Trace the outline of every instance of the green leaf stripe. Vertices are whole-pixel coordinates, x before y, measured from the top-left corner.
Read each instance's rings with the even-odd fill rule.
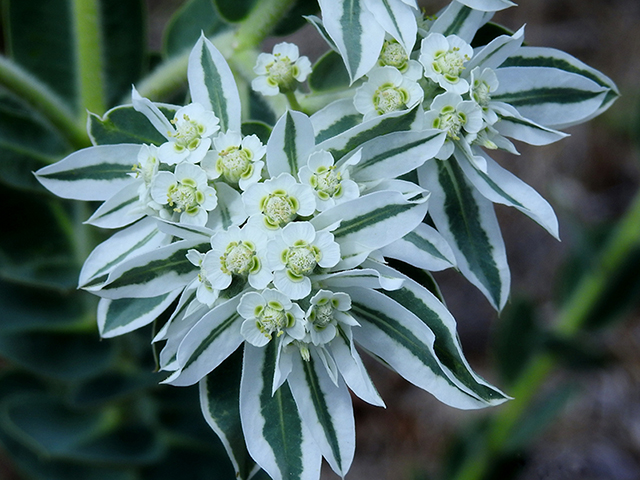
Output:
[[[491,100],[501,101],[510,104],[515,107],[533,105],[537,105],[545,103],[566,104],[580,103],[596,97],[602,94],[602,92],[592,92],[571,88],[558,87],[554,88],[538,88],[525,91],[515,92],[510,92],[493,96]]]
[[[555,132],[554,130],[544,127],[533,122],[527,121],[526,119],[522,119],[515,117],[507,115],[503,115],[499,113],[497,113],[498,118],[501,120],[520,125],[533,129],[539,130],[545,132]]]
[[[284,135],[284,144],[283,149],[286,156],[289,168],[292,175],[297,175],[298,169],[297,160],[298,154],[296,146],[296,142],[297,132],[295,122],[290,112],[291,111],[286,111],[286,117]]]
[[[589,71],[581,68],[564,59],[548,56],[527,57],[515,55],[510,57],[503,62],[500,67],[545,67],[556,68],[568,72],[578,74],[591,80],[603,87],[611,88],[611,86],[605,82],[601,78]]]
[[[111,301],[108,310],[105,323],[103,328],[103,332],[108,332],[127,325],[131,323],[154,309],[164,302],[173,292],[155,297],[149,298],[128,298],[116,299]]]
[[[331,415],[328,408],[327,401],[320,385],[315,368],[315,362],[313,358],[310,358],[309,361],[303,361],[302,364],[307,384],[318,420],[323,429],[324,433],[332,452],[338,466],[341,471],[343,470],[341,453],[337,433],[334,426]]]
[[[447,36],[453,34],[457,34],[461,29],[467,19],[474,10],[466,6],[462,6],[456,16],[448,27],[442,33],[441,31],[442,35]]]
[[[112,290],[133,285],[143,285],[163,276],[168,272],[174,275],[181,276],[189,273],[195,271],[194,265],[187,259],[186,255],[187,251],[191,248],[201,251],[206,251],[210,249],[210,245],[206,243],[178,250],[166,258],[151,261],[144,265],[134,267],[126,271],[120,276],[104,287],[105,290]]]
[[[406,241],[414,245],[421,250],[426,252],[435,257],[450,263],[450,260],[443,256],[442,254],[433,244],[423,237],[419,235],[414,232],[410,232],[402,238]]]
[[[316,144],[341,134],[347,130],[360,124],[362,120],[362,115],[358,114],[354,114],[350,115],[346,115],[327,128],[317,133],[315,138]]]
[[[286,382],[272,395],[271,389],[275,371],[277,352],[277,342],[270,341],[264,349],[264,364],[260,374],[262,378],[262,388],[260,395],[261,414],[265,421],[263,429],[263,436],[275,454],[275,458],[283,479],[298,479],[302,477],[304,467],[302,461],[303,457],[302,446],[303,441],[302,424],[294,399]]]
[[[111,163],[102,163],[84,167],[80,167],[69,170],[57,172],[41,174],[40,175],[45,178],[60,181],[67,181],[94,180],[101,181],[122,180],[127,178],[127,174],[132,172],[132,165],[136,162],[133,158],[131,165],[127,165]]]
[[[342,53],[347,57],[348,66],[352,77],[357,71],[362,59],[362,47],[361,42],[363,34],[363,29],[360,22],[361,8],[361,0],[347,0],[343,2],[343,11],[340,19],[340,23],[342,27],[343,41],[346,47],[347,51]]]
[[[437,162],[439,182],[446,193],[444,208],[450,227],[451,231],[460,250],[469,264],[470,268],[488,290],[496,306],[500,305],[502,284],[498,267],[493,258],[493,247],[480,221],[480,211],[475,199],[461,169],[455,161],[448,160]]]
[[[101,213],[98,217],[94,217],[90,220],[94,221],[100,218],[103,218],[125,208],[130,205],[139,201],[139,196],[136,196],[126,200],[110,209]]]
[[[182,368],[183,371],[186,371],[205,351],[219,336],[239,319],[240,315],[236,312],[220,323],[217,327],[213,328],[210,332],[202,341],[190,356]]]
[[[390,338],[401,345],[410,352],[423,364],[438,376],[443,378],[453,387],[458,388],[447,376],[442,370],[438,362],[430,353],[430,348],[425,348],[425,344],[400,322],[396,319],[390,317],[378,310],[373,309],[352,299],[352,307],[351,312],[361,319],[370,323],[383,332]],[[468,392],[462,392],[469,396]]]
[[[403,153],[426,143],[430,141],[442,133],[438,132],[431,136],[411,142],[399,147],[385,151],[355,165],[351,167],[352,172],[356,172],[363,169],[370,167],[387,159]]]
[[[89,118],[88,130],[91,137],[96,145],[104,145],[126,143],[151,144],[158,146],[166,142],[166,138],[159,132],[155,128],[144,115],[138,112],[131,106],[121,106],[108,111],[102,119],[97,114],[90,113]],[[159,105],[160,110],[169,118],[173,118],[176,109],[169,109]]]
[[[344,220],[337,229],[333,231],[334,237],[339,238],[355,233],[390,218],[400,215],[416,206],[414,203],[409,203],[405,204],[390,204],[367,213],[348,220]]]
[[[207,42],[202,42],[201,52],[200,53],[201,63],[204,73],[204,84],[207,90],[214,112],[220,121],[220,127],[222,132],[226,132],[229,127],[229,119],[227,101],[224,95],[224,91],[222,79],[205,43]]]
[[[504,399],[505,397],[495,390],[485,385],[478,383],[468,370],[461,358],[457,346],[456,340],[438,314],[427,305],[408,288],[404,286],[397,290],[381,292],[409,310],[425,323],[435,335],[434,351],[440,361],[444,365],[466,386],[472,391],[476,393],[484,400],[488,401]]]

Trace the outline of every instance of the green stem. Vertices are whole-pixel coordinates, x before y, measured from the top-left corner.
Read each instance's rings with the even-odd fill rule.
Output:
[[[79,87],[79,92],[83,113],[80,121],[83,125],[86,121],[86,110],[100,114],[104,113],[106,108],[103,60],[103,54],[101,46],[101,27],[99,5],[99,0],[72,0],[72,14],[76,38],[76,51]]]
[[[33,108],[44,116],[69,143],[76,149],[91,145],[85,127],[79,124],[73,113],[63,101],[47,86],[21,68],[15,63],[5,57],[0,56],[0,84],[25,101]]]
[[[295,2],[295,0],[259,0],[251,11],[249,15],[242,23],[236,33],[236,41],[234,47],[236,51],[240,51],[258,47],[263,40],[269,35],[289,10]]]
[[[290,106],[292,110],[300,111],[301,112],[303,111],[301,106],[297,99],[297,98],[294,91],[288,90],[290,91],[285,92],[285,95]]]
[[[629,254],[640,245],[640,190],[625,215],[617,225],[591,273],[583,278],[569,299],[564,305],[553,328],[554,333],[566,337],[570,337],[580,331],[590,312],[600,299],[612,274],[624,264]],[[550,354],[546,352],[535,356],[510,391],[514,399],[502,407],[498,415],[494,417],[487,431],[487,441],[482,449],[467,458],[454,478],[456,480],[479,480],[485,477],[492,460],[495,456],[504,450],[514,428],[523,416],[540,388],[556,366],[557,360]]]

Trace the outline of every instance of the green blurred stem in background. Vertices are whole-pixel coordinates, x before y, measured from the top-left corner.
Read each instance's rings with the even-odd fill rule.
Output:
[[[568,339],[579,333],[606,290],[608,281],[625,263],[636,248],[640,247],[640,190],[623,218],[619,221],[591,271],[585,275],[559,313],[557,322],[552,326],[552,332],[562,338]],[[492,460],[508,449],[508,442],[514,429],[526,413],[534,398],[547,378],[554,370],[559,361],[552,353],[546,352],[533,357],[528,365],[508,393],[515,398],[503,406],[495,413],[486,431],[486,442],[482,447],[468,455],[453,480],[480,480],[485,478],[492,464]]]

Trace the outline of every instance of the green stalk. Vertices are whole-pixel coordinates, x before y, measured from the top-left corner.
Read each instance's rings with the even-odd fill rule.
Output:
[[[590,313],[607,287],[607,281],[625,262],[631,252],[640,245],[640,190],[624,216],[618,223],[592,271],[583,278],[560,312],[553,330],[557,335],[569,338],[579,332]],[[502,407],[498,415],[494,417],[488,428],[486,445],[465,460],[454,480],[481,480],[485,476],[493,458],[503,451],[514,428],[526,412],[535,395],[556,366],[557,361],[551,354],[544,352],[534,357],[510,391],[514,399]]]
[[[293,5],[296,0],[259,0],[246,19],[241,24],[236,33],[236,41],[234,47],[236,51],[241,51],[258,47],[263,40],[269,35]]]
[[[76,58],[79,93],[83,113],[80,122],[84,126],[86,119],[86,110],[100,114],[104,113],[106,109],[105,90],[105,84],[103,76],[103,55],[101,41],[101,29],[99,5],[99,0],[72,0],[72,15],[76,39]]]
[[[91,145],[84,124],[80,125],[74,114],[68,107],[50,88],[28,73],[18,65],[5,57],[0,56],[0,84],[25,101],[33,108],[44,116],[73,147],[77,149]]]

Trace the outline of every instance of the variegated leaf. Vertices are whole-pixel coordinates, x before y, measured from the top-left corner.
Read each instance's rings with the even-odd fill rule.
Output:
[[[190,248],[205,252],[211,248],[209,243],[199,243],[183,240],[132,258],[119,264],[110,274],[105,285],[98,290],[93,287],[84,287],[87,289],[104,298],[137,298],[152,297],[175,290],[186,285],[197,276],[198,270],[187,258],[186,254]]]
[[[492,12],[498,11],[517,5],[509,0],[456,0],[472,9],[481,11]]]
[[[440,130],[426,129],[428,130],[396,132],[381,136],[368,141],[362,145],[360,161],[349,169],[351,178],[357,182],[376,181],[383,179],[389,179],[397,177],[413,170],[421,165],[426,161],[433,158],[441,148],[446,138],[446,133]],[[343,162],[349,158],[344,156]]]
[[[141,145],[127,144],[118,145],[106,145],[89,147],[75,152],[58,162],[43,168],[36,172],[36,177],[44,187],[60,197],[78,200],[97,201],[104,201],[135,180],[131,175],[133,165],[137,164],[137,156]]]
[[[317,480],[322,457],[299,413],[288,384],[284,384],[272,395],[272,386],[276,367],[277,351],[276,342],[271,341],[266,347],[260,348],[245,343],[243,370],[240,391],[240,411],[242,426],[250,455],[267,473],[274,480]]]
[[[223,182],[216,182],[214,185],[217,194],[218,202],[216,209],[209,213],[209,217],[207,223],[207,227],[214,231],[221,230],[225,230],[234,225],[240,225],[246,220],[247,216],[242,198],[239,192],[229,185]]]
[[[325,150],[330,152],[336,161],[359,147],[368,141],[389,133],[408,130],[419,130],[422,126],[422,116],[421,111],[417,106],[411,110],[392,112],[364,122],[322,142],[316,145],[315,151]]]
[[[546,145],[562,139],[569,135],[560,131],[543,126],[523,117],[514,107],[502,102],[491,102],[491,108],[495,111],[500,121],[494,124],[494,128],[502,135],[533,145]]]
[[[609,92],[609,88],[600,85],[591,79],[579,74],[549,67],[505,67],[495,70],[500,85],[492,96],[492,100],[507,103],[516,108],[522,116],[542,125],[554,128],[562,128],[580,123],[593,116],[598,112]]]
[[[151,218],[147,218],[121,231],[116,233],[107,240],[96,247],[85,261],[79,277],[79,288],[100,288],[107,280],[108,274],[119,265],[127,260],[144,253],[152,251],[159,247],[169,244],[170,238],[158,230],[155,220]]]
[[[355,449],[355,427],[351,399],[347,388],[342,378],[338,376],[337,385],[332,381],[316,351],[312,348],[309,360],[305,361],[298,355],[293,356],[293,367],[288,379],[288,383],[303,421],[310,431],[318,448],[336,473],[344,478],[350,467],[353,460]]]
[[[381,51],[385,34],[384,28],[377,22],[374,16],[364,5],[362,0],[319,0],[319,4],[323,13],[323,24],[326,31],[336,46],[344,61],[352,82],[366,74],[375,64]]]
[[[478,67],[482,69],[488,68],[495,69],[504,63],[507,58],[516,53],[521,46],[524,40],[524,27],[522,27],[512,35],[501,35],[492,40],[491,42],[477,51],[466,65],[465,68],[466,72],[471,72],[474,68]]]
[[[335,101],[313,114],[310,118],[315,134],[315,142],[318,144],[330,138],[335,137],[352,128],[362,123],[362,114],[355,109],[354,103],[352,98],[346,98]]]
[[[313,281],[326,288],[340,288],[344,286],[356,286],[365,288],[393,290],[399,288],[402,283],[397,277],[388,277],[380,274],[377,270],[362,268],[347,270],[314,276]]]
[[[143,181],[138,179],[127,185],[102,204],[86,222],[86,223],[103,228],[120,228],[131,224],[146,215],[144,209],[139,200],[140,196],[139,191]]]
[[[241,107],[239,94],[234,77],[225,59],[212,43],[202,34],[190,54],[187,74],[192,101],[202,104],[206,109],[214,112],[220,121],[220,127],[222,132],[230,131],[241,132]]]
[[[185,386],[195,384],[219,365],[241,345],[244,339],[240,332],[240,328],[243,320],[236,310],[241,294],[215,307],[207,313],[191,328],[182,341],[177,352],[177,357],[180,370],[163,382],[178,386]]]
[[[453,250],[457,265],[463,275],[482,292],[497,310],[502,310],[507,300],[510,287],[510,271],[507,263],[505,246],[495,214],[492,203],[484,197],[470,184],[455,160],[451,159],[444,161],[434,161],[425,163],[418,171],[420,184],[431,192],[429,212],[438,230]]]
[[[480,27],[489,21],[493,15],[492,13],[474,9],[464,5],[456,1],[452,1],[439,15],[431,26],[429,32],[434,33],[439,33],[445,36],[452,35],[456,35],[469,43],[473,38]]]
[[[385,265],[379,263],[375,266],[383,275],[394,275],[404,280],[402,287],[396,290],[382,293],[398,303],[418,317],[433,333],[435,337],[433,349],[445,372],[461,389],[465,390],[490,405],[497,405],[510,398],[495,387],[489,384],[475,373],[464,356],[456,330],[456,321],[446,307],[428,290],[410,278]],[[375,262],[367,262],[367,264],[373,266]]]
[[[181,289],[176,290],[156,297],[144,298],[101,299],[98,306],[97,314],[97,318],[100,335],[105,338],[113,337],[127,333],[142,327],[152,322],[173,303],[180,293]]]
[[[403,46],[406,53],[410,55],[415,44],[417,34],[416,9],[401,0],[363,0],[364,5],[373,15],[378,23],[383,27],[385,31]]]
[[[410,264],[416,267],[432,271],[438,271],[453,267],[455,267],[456,263],[455,257],[451,248],[439,232],[425,223],[421,223],[414,230],[398,240],[381,249],[381,253],[386,257],[400,260]]]
[[[474,409],[486,407],[490,404],[451,379],[444,369],[434,351],[435,336],[426,324],[414,314],[391,298],[377,291],[358,288],[347,288],[343,290],[350,295],[352,300],[351,312],[359,322],[361,326],[353,329],[354,339],[367,350],[380,358],[398,373],[410,382],[434,395],[440,401],[454,407],[464,409]]]
[[[214,432],[218,435],[236,471],[236,478],[240,480],[248,480],[259,468],[250,456],[247,450],[241,424],[239,407],[240,387],[240,381],[242,370],[243,349],[238,349],[225,361],[200,381],[199,385],[201,409],[205,419]]]
[[[270,176],[274,178],[282,173],[288,173],[296,178],[300,168],[306,165],[307,159],[315,144],[315,138],[313,126],[308,116],[300,112],[288,110],[277,122],[268,141],[266,154],[267,166]]]
[[[482,156],[486,163],[486,171],[479,170],[467,157],[462,151],[457,149],[454,154],[459,164],[466,176],[482,195],[493,202],[513,207],[517,209],[535,221],[549,232],[553,236],[559,240],[558,221],[551,205],[530,186],[503,168],[481,150],[477,149],[475,153]]]

